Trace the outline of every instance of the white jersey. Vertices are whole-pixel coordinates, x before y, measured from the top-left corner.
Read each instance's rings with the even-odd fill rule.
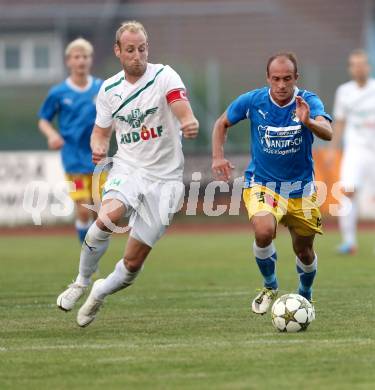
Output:
[[[365,86],[360,88],[355,81],[351,81],[344,84],[338,88],[336,93],[333,113],[335,120],[345,120],[346,123],[344,131],[344,143],[345,147],[359,147],[372,148],[375,152],[375,79],[369,79]]]
[[[134,84],[127,82],[123,70],[104,82],[97,97],[97,111],[96,124],[100,127],[105,128],[113,126],[116,133],[118,150],[114,158],[114,167],[129,172],[137,171],[144,177],[154,180],[182,180],[184,158],[183,157],[179,122],[172,112],[169,105],[173,101],[174,92],[181,90],[185,91],[185,87],[179,75],[169,66],[148,63],[145,74]]]

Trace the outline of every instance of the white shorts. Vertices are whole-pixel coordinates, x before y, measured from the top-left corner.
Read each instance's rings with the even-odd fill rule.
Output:
[[[367,180],[375,181],[375,153],[367,148],[352,146],[350,147],[346,147],[344,150],[341,166],[341,170],[340,179],[344,190],[350,192],[361,188]]]
[[[121,201],[125,206],[127,210],[125,217],[129,217],[129,226],[131,230],[130,236],[152,247],[160,237],[164,234],[166,227],[170,224],[174,214],[182,208],[184,193],[185,189],[182,181],[155,181],[142,177],[138,172],[127,174],[121,169],[112,169],[104,186],[103,196],[102,200],[117,199]]]

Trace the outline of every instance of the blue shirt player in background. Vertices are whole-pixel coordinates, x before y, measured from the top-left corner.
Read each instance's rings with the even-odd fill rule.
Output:
[[[267,64],[267,80],[269,87],[253,90],[236,98],[216,122],[213,131],[213,156],[212,169],[216,178],[227,181],[230,177],[233,166],[224,156],[224,145],[228,128],[245,119],[250,120],[251,150],[251,161],[245,173],[243,197],[255,235],[253,250],[256,261],[264,280],[264,287],[252,302],[252,311],[258,314],[265,314],[276,297],[278,290],[276,271],[277,254],[273,241],[278,223],[281,222],[288,227],[296,257],[296,264],[299,281],[298,293],[311,301],[312,287],[317,268],[317,256],[313,248],[315,233],[321,234],[321,217],[317,203],[312,155],[312,144],[315,136],[324,140],[332,140],[331,117],[325,113],[323,104],[316,94],[296,87],[298,77],[297,61],[293,53],[280,53],[271,57]]]
[[[66,175],[66,179],[75,184],[75,190],[70,194],[76,206],[76,219],[75,224],[80,241],[82,242],[92,222],[91,211],[83,206],[84,203],[91,203],[92,195],[92,176],[95,166],[92,161],[92,152],[90,146],[90,139],[96,116],[96,97],[103,81],[90,75],[92,63],[93,49],[91,43],[81,37],[68,44],[65,51],[66,65],[70,73],[69,77],[59,84],[51,88],[39,112],[39,120],[38,125],[41,132],[46,136],[49,148],[53,150],[61,150],[62,162]],[[56,115],[59,131],[56,130],[52,123]]]

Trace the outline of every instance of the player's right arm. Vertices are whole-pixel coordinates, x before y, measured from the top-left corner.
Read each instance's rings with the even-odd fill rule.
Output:
[[[342,138],[346,122],[344,119],[338,119],[334,121],[333,126],[333,137],[331,145],[332,149],[336,150],[340,148]]]
[[[330,147],[328,148],[326,156],[325,161],[327,167],[330,168],[332,167],[335,161],[336,157],[337,154],[340,149],[341,142],[343,134],[345,128],[346,122],[345,120],[335,120],[333,123],[333,135]]]
[[[50,89],[47,96],[42,105],[39,111],[38,116],[39,116],[38,127],[40,131],[47,139],[49,149],[57,150],[61,148],[64,144],[64,140],[60,133],[56,130],[52,124],[53,119],[58,112],[60,107],[59,102],[59,86],[55,86]]]
[[[47,138],[47,141],[49,149],[55,150],[59,150],[64,144],[64,140],[63,139],[59,133],[48,120],[44,119],[40,119],[38,123],[39,130],[40,130],[43,135]]]
[[[91,138],[90,144],[92,151],[92,160],[94,164],[98,164],[102,159],[106,157],[109,149],[110,142],[112,131],[112,126],[104,128],[97,125],[95,125],[92,133]]]
[[[214,177],[219,180],[228,181],[231,176],[231,172],[234,167],[229,160],[225,159],[224,154],[224,145],[226,141],[227,136],[228,128],[232,126],[227,117],[227,112],[225,111],[216,121],[213,129],[212,138],[212,169]]]
[[[92,160],[94,164],[98,164],[102,159],[106,157],[108,152],[113,128],[112,108],[105,90],[106,85],[112,81],[107,81],[103,83],[99,91],[96,102],[96,116],[95,125],[92,132],[90,141],[90,145],[92,152]]]
[[[326,163],[330,168],[334,162],[337,153],[341,146],[342,139],[344,131],[346,124],[346,108],[343,97],[345,93],[342,86],[337,89],[335,96],[333,111],[333,115],[334,119],[333,124],[333,135],[330,147],[327,154]]]
[[[231,172],[234,167],[231,162],[224,157],[224,145],[226,141],[228,129],[240,121],[248,118],[250,108],[251,92],[239,96],[230,104],[228,108],[216,121],[213,129],[212,138],[212,169],[214,178],[225,181],[229,180],[231,176]]]

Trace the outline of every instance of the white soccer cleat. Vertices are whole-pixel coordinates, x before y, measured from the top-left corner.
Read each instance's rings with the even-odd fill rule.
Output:
[[[105,300],[96,299],[93,294],[95,289],[104,279],[98,279],[94,284],[90,293],[86,301],[79,310],[77,314],[77,322],[80,327],[85,327],[89,325],[95,318],[98,312],[104,301]]]
[[[268,313],[267,312],[275,298],[277,297],[278,291],[279,290],[273,289],[263,288],[260,292],[254,299],[252,303],[252,310],[254,313],[264,315],[262,314]]]
[[[60,309],[64,311],[68,311],[72,310],[76,302],[84,295],[86,289],[87,288],[76,283],[71,283],[65,291],[60,294],[57,299],[57,305]]]

